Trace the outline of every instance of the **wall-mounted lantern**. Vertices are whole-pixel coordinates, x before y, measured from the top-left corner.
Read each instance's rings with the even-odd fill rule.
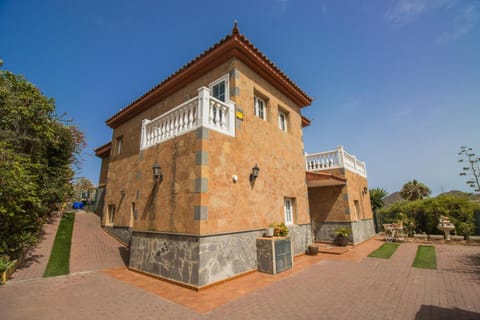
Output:
[[[366,187],[364,187],[362,191],[362,194],[365,195],[368,193],[368,188]]]
[[[163,179],[163,175],[162,174],[160,165],[156,162],[155,162],[152,167],[154,179],[155,183],[156,181],[160,181],[160,183]]]
[[[258,176],[259,174],[260,169],[256,163],[255,165],[252,169],[252,171],[249,177],[250,182],[254,182]]]
[[[121,192],[120,193],[122,198],[125,197],[126,193],[123,189],[119,191]]]

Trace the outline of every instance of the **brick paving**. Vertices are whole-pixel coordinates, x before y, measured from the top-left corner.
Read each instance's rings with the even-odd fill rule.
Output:
[[[21,281],[43,277],[43,274],[48,263],[48,261],[53,244],[57,229],[61,219],[61,215],[58,214],[53,216],[48,223],[43,225],[39,243],[30,251],[26,255],[21,265],[10,278],[9,282]]]
[[[100,219],[96,214],[82,211],[76,212],[74,227],[72,237],[72,243],[70,257],[70,273],[86,271],[98,270],[120,266],[124,266],[128,264],[128,252],[126,248],[116,240],[100,229]]]
[[[365,257],[382,242],[371,240],[340,256],[331,255],[305,256],[296,260],[297,268],[279,277],[251,274],[201,292],[184,291],[166,286],[164,282],[140,275],[128,276],[124,267],[117,267],[109,270],[89,272],[60,277],[8,283],[0,288],[0,319],[209,319],[426,319],[480,319],[480,246],[436,245],[438,270],[419,269],[411,267],[418,244],[402,243],[391,259],[378,259]],[[78,270],[96,270],[102,266],[96,254],[87,254],[84,259],[92,261],[77,266]],[[122,272],[127,275],[124,280],[114,276]],[[92,227],[90,234],[100,230],[97,225]],[[109,254],[114,255],[115,245],[111,245]],[[90,220],[86,213],[79,221]],[[105,241],[92,241],[98,247]],[[267,281],[259,285],[263,276]],[[214,305],[210,307],[201,308],[202,305]],[[190,303],[196,299],[197,306]],[[119,264],[111,260],[108,264]]]

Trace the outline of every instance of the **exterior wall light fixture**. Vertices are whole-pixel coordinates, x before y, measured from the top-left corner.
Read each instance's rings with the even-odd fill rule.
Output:
[[[156,181],[160,181],[160,183],[163,179],[163,175],[162,174],[160,165],[156,162],[155,162],[152,167],[154,179],[155,183]]]
[[[255,165],[252,169],[252,171],[249,177],[250,182],[254,182],[258,176],[259,174],[260,169],[256,163]]]
[[[124,196],[125,198],[126,193],[123,189],[121,191],[120,189],[120,193],[123,199]]]
[[[364,187],[362,191],[362,194],[366,195],[368,192],[368,188],[366,187]]]

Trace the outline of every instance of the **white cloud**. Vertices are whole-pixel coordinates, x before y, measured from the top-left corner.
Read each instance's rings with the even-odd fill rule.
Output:
[[[455,17],[453,30],[444,33],[437,37],[437,42],[443,43],[447,42],[454,41],[467,35],[475,26],[480,20],[480,2],[476,2],[468,5],[462,8],[461,12]]]
[[[410,23],[414,21],[426,10],[427,6],[427,1],[423,0],[401,0],[396,2],[394,6],[387,11],[384,16],[386,20],[393,24],[393,25],[400,26]]]

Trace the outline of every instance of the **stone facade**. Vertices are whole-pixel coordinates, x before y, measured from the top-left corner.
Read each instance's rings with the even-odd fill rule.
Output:
[[[128,246],[130,243],[132,235],[132,229],[131,227],[121,226],[104,226],[104,230],[111,234],[115,238],[123,243]]]
[[[257,264],[255,241],[270,223],[285,220],[285,198],[292,204],[293,225],[289,226],[295,253],[303,253],[312,240],[308,202],[303,149],[301,108],[311,102],[310,98],[261,55],[245,59],[244,54],[255,55],[255,49],[239,54],[245,46],[251,46],[244,38],[233,33],[229,45],[237,48],[228,59],[225,54],[217,59],[209,58],[215,54],[215,49],[188,66],[183,74],[173,76],[138,100],[107,121],[113,130],[107,177],[108,185],[105,190],[103,225],[120,238],[128,235],[122,231],[132,229],[130,268],[142,271],[197,287],[201,287],[255,269]],[[226,79],[226,93],[235,105],[236,115],[234,137],[202,126],[149,147],[141,148],[142,123],[162,115],[185,102],[197,96],[200,88],[208,86],[219,79]],[[255,96],[265,101],[265,119],[258,117],[254,110]],[[155,181],[152,172],[154,162],[161,166],[162,180]],[[250,175],[255,164],[261,169],[257,179],[251,180]],[[286,117],[286,131],[278,125],[280,113]]]
[[[368,192],[368,182],[366,178],[341,167],[340,169],[328,170],[323,171],[346,179],[346,183],[343,185],[324,187],[313,187],[308,189],[310,211],[313,227],[313,232],[315,236],[315,240],[331,242],[335,239],[335,230],[339,227],[346,227],[351,229],[352,231],[349,241],[355,244],[367,240],[375,235],[375,231],[373,221],[373,213],[371,208],[370,199]]]

